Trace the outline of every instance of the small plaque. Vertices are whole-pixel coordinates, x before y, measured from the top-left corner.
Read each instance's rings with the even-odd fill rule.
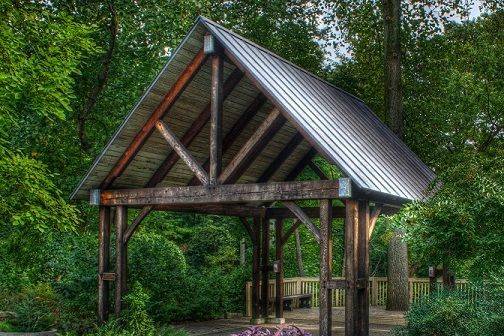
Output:
[[[280,263],[277,259],[277,261],[274,261],[273,264],[273,272],[275,273],[279,273],[280,271]]]
[[[435,268],[432,266],[430,266],[429,269],[429,277],[431,278],[435,277]]]

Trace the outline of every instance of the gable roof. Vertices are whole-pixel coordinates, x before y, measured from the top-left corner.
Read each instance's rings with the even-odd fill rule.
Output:
[[[263,48],[201,16],[159,75],[127,117],[107,146],[95,162],[71,197],[84,198],[88,190],[97,187],[132,140],[135,130],[139,129],[184,67],[201,47],[204,33],[209,32],[219,41],[234,64],[226,64],[225,77],[237,66],[247,75],[225,101],[223,117],[232,119],[234,110],[242,112],[259,91],[270,100],[251,122],[250,132],[244,132],[241,143],[245,141],[258,123],[273,106],[279,108],[290,122],[281,129],[258,159],[254,163],[255,168],[247,171],[240,183],[255,181],[297,130],[303,135],[305,140],[299,145],[272,180],[282,180],[301,158],[313,147],[328,160],[338,166],[362,192],[383,195],[402,200],[418,200],[425,197],[425,190],[434,178],[433,172],[394,134],[378,119],[362,101],[338,88]],[[172,108],[165,121],[172,124],[176,133],[181,134],[191,124],[183,119],[194,119],[194,112],[186,106],[188,102],[194,109],[209,101],[209,93],[204,97],[201,92],[209,92],[209,69],[203,68],[180,98],[181,102]],[[142,172],[156,170],[169,148],[153,134],[138,156],[115,183],[113,187],[142,187],[146,178],[136,179]],[[201,139],[189,148],[198,159],[204,160],[207,155],[206,145],[208,138],[208,131],[202,131]],[[168,175],[163,183],[167,185],[187,183],[180,177]],[[224,165],[239,149],[240,141],[223,156]],[[227,125],[225,120],[224,132],[232,127],[231,122]]]

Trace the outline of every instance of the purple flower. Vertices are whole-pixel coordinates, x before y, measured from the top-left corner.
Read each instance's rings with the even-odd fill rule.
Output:
[[[298,327],[294,326],[282,325],[277,327],[275,333],[264,327],[256,326],[250,327],[243,331],[237,334],[233,334],[230,336],[311,336],[311,334]]]

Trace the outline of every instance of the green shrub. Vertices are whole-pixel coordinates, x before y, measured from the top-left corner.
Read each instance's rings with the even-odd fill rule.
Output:
[[[202,226],[196,228],[193,235],[188,244],[187,254],[190,265],[198,269],[203,268],[211,268],[230,269],[236,265],[237,258],[236,251],[236,246],[237,244],[228,230],[223,227],[210,224]]]
[[[478,294],[475,298],[463,293],[456,291],[445,291],[420,300],[413,304],[406,316],[406,326],[394,330],[394,334],[398,336],[485,336],[504,335],[504,295],[502,290],[493,289],[491,290],[480,288],[476,290]]]
[[[21,331],[44,331],[52,329],[57,325],[59,317],[59,302],[57,296],[52,287],[48,284],[39,284],[23,289],[23,291],[13,298],[13,310],[15,314],[14,320],[10,321],[15,329]]]
[[[150,296],[150,300],[147,306],[147,310],[152,317],[157,321],[168,322],[186,315],[186,313],[179,311],[184,309],[185,302],[181,299],[181,294],[187,290],[186,281],[186,277],[187,267],[184,256],[178,246],[161,235],[150,233],[141,233],[133,237],[130,243],[129,261],[130,279],[132,283],[139,281]]]

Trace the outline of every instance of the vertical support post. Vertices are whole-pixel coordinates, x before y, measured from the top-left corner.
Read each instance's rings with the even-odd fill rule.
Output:
[[[331,199],[324,199],[320,201],[320,234],[321,238],[320,243],[320,291],[319,298],[320,302],[319,311],[319,336],[330,336],[332,329],[332,291],[329,287],[332,275],[332,239],[331,235],[332,211]]]
[[[369,217],[370,219],[369,205],[369,201],[359,201],[358,208],[358,259],[357,276],[359,285],[357,291],[357,297],[358,311],[356,314],[356,335],[365,336],[369,336]]]
[[[209,185],[216,185],[218,177],[220,174],[222,167],[222,121],[223,99],[223,58],[217,47],[215,39],[211,35],[205,38],[212,40],[213,46],[213,52],[211,56],[211,69],[212,73],[211,78],[211,103],[210,146]]]
[[[261,313],[263,318],[268,318],[269,294],[269,219],[262,216],[260,217],[262,229],[262,248],[261,252],[262,256],[262,272],[261,295]]]
[[[115,289],[115,313],[116,317],[120,316],[122,308],[122,297],[126,289],[126,264],[127,260],[126,249],[126,245],[123,240],[125,229],[126,231],[127,217],[127,208],[124,206],[117,206],[115,219],[116,225],[116,266]]]
[[[282,324],[286,322],[283,318],[283,308],[284,286],[283,254],[283,247],[284,245],[282,240],[283,236],[283,219],[276,219],[275,224],[275,256],[277,269],[275,271],[275,321],[273,321],[277,324]]]
[[[252,315],[251,324],[261,324],[260,315],[260,302],[259,298],[260,278],[260,234],[261,222],[259,217],[253,217],[253,233],[254,239],[252,239],[253,246],[252,265]]]
[[[99,249],[98,272],[98,314],[99,322],[103,323],[108,320],[109,310],[109,281],[106,281],[103,277],[103,273],[109,272],[110,262],[110,229],[111,209],[110,207],[100,206],[99,211]]]
[[[345,336],[355,336],[355,320],[358,309],[357,308],[356,281],[357,279],[357,254],[358,241],[357,237],[358,233],[358,202],[354,200],[349,199],[345,201],[345,209],[346,213],[345,220],[345,274],[347,285],[345,299]]]

